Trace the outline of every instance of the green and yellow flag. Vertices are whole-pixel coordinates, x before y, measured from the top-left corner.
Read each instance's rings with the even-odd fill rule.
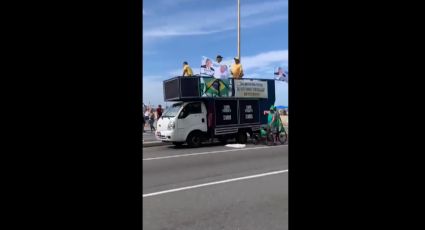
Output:
[[[225,79],[207,78],[203,78],[202,91],[204,96],[208,96],[215,97],[213,96],[222,97],[229,97],[229,93],[231,93],[230,86],[229,88],[230,81],[229,79]]]

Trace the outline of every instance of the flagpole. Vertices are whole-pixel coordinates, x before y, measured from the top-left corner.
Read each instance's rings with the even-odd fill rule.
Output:
[[[240,0],[238,0],[238,39],[237,43],[238,41],[237,47],[238,45],[237,50],[239,61],[241,59],[240,52]]]

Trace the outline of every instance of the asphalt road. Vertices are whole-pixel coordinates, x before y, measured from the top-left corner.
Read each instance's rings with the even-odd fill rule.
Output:
[[[216,144],[193,149],[183,147],[177,148],[171,145],[143,148],[143,228],[151,230],[181,229],[190,230],[226,229],[261,230],[287,229],[288,207],[288,145],[275,146],[249,145],[241,149],[231,148]]]
[[[145,132],[143,134],[143,141],[146,142],[158,141],[155,136],[155,133],[150,131],[150,129],[146,130],[145,128]]]

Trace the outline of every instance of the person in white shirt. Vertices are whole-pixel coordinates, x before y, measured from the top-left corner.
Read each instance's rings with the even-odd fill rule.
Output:
[[[229,67],[226,64],[222,63],[221,64],[222,60],[223,57],[221,55],[217,55],[215,64],[214,62],[213,64],[214,68],[216,68],[215,74],[214,77],[218,79],[227,79],[229,77],[229,73],[228,71]]]
[[[147,121],[149,120],[150,108],[147,108],[144,114],[146,122]]]

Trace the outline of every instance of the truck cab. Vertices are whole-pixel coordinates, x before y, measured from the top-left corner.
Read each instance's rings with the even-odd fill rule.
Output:
[[[172,142],[176,145],[181,145],[186,142],[191,146],[198,146],[207,132],[207,110],[205,104],[201,101],[192,101],[188,102],[178,102],[174,104],[168,109],[164,113],[157,123],[156,138],[165,142]]]

